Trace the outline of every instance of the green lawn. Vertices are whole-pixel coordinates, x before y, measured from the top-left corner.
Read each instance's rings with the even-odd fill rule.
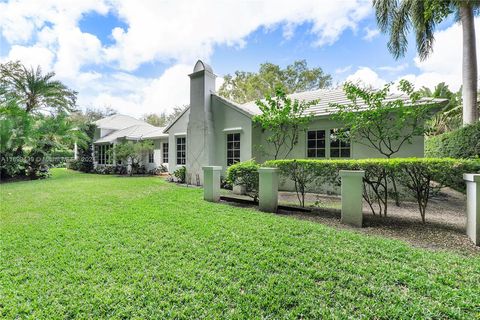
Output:
[[[480,258],[416,249],[402,242],[333,229],[316,223],[262,213],[253,210],[203,202],[201,189],[180,187],[154,177],[136,178],[80,174],[57,169],[49,180],[1,184],[0,241],[0,318],[11,318],[318,318],[480,318]]]

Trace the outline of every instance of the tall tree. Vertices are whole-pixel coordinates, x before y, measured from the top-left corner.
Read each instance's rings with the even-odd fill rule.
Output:
[[[44,74],[39,66],[35,69],[31,68],[27,68],[18,62],[8,62],[4,64],[0,64],[0,85],[2,88],[2,93],[8,97],[8,99],[12,99],[28,113],[38,113],[42,111],[58,112],[75,110],[76,97],[77,93],[65,86],[62,82],[53,79],[56,73],[52,72]]]
[[[307,112],[310,107],[318,103],[318,99],[308,102],[290,99],[281,88],[277,88],[274,99],[268,95],[265,97],[265,101],[257,100],[256,103],[262,113],[253,117],[254,124],[260,126],[262,130],[267,132],[266,141],[272,146],[274,151],[272,156],[275,160],[281,158],[287,158],[292,151],[294,147],[298,144],[300,132],[305,130],[312,118]]]
[[[234,75],[227,74],[224,78],[224,82],[219,90],[219,94],[227,98],[240,103],[262,99],[267,95],[274,96],[276,92],[276,89],[280,88],[286,94],[330,87],[332,79],[330,75],[325,73],[320,67],[314,68],[309,68],[307,64],[306,60],[299,60],[283,69],[279,66],[268,62],[261,64],[258,72],[235,71]]]
[[[474,16],[480,5],[480,0],[404,0],[400,1],[394,0],[373,0],[373,5],[376,11],[376,18],[381,31],[390,35],[388,48],[395,58],[404,56],[408,47],[407,33],[412,29],[415,34],[417,51],[421,60],[426,59],[433,49],[435,27],[453,13],[462,24],[463,38],[463,120],[463,124],[471,124],[478,121],[477,94],[477,67]]]
[[[163,127],[166,125],[167,121],[167,116],[165,112],[163,112],[159,114],[155,113],[145,114],[144,115],[142,118],[142,120],[152,125],[159,127]]]

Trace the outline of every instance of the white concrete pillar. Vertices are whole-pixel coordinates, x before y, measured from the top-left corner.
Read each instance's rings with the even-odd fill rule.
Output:
[[[363,219],[362,201],[363,191],[363,182],[362,180],[365,174],[365,171],[344,170],[340,170],[341,184],[341,223],[352,225],[358,227],[362,227]]]
[[[204,185],[203,183],[204,193],[204,200],[212,202],[218,202],[220,198],[220,176],[222,168],[221,166],[202,166],[203,172],[203,177]]]
[[[467,228],[466,232],[469,237],[475,244],[475,245],[480,246],[480,174],[464,174],[463,178],[466,182],[467,192]]]
[[[259,210],[267,212],[276,212],[278,205],[278,187],[279,183],[278,170],[277,168],[268,168],[264,167],[258,169],[259,175]]]
[[[78,148],[76,140],[74,143],[74,160],[78,160]]]

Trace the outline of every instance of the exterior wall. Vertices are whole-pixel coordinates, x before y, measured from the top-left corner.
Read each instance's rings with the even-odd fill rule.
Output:
[[[176,160],[176,137],[186,136],[190,110],[189,109],[168,129],[169,157],[169,161],[168,166],[169,172],[173,172],[177,169],[183,165],[176,165],[177,158]],[[188,160],[189,155],[188,142],[188,135],[187,138],[187,146],[186,155]]]
[[[143,160],[143,164],[144,164],[147,170],[153,170],[163,165],[162,152],[162,145],[163,143],[168,141],[168,138],[158,138],[156,139],[152,139],[154,142],[154,151],[153,149],[154,155],[154,163],[149,163],[148,159],[149,161],[148,155],[145,156]]]
[[[299,141],[287,158],[294,159],[350,159],[375,158],[386,158],[375,149],[360,143],[351,142],[351,158],[330,158],[329,130],[342,127],[338,122],[325,118],[319,118],[312,120],[307,130],[326,130],[326,158],[307,158],[307,139],[306,132],[300,132]],[[261,163],[273,159],[274,148],[265,141],[268,134],[256,126],[253,127],[253,154],[256,161]],[[418,136],[413,138],[412,144],[405,143],[395,157],[424,157],[424,136]],[[328,193],[339,194],[340,190],[338,187],[329,185],[317,185],[309,187],[309,190],[324,193]],[[294,186],[292,182],[285,179],[280,179],[280,190],[294,190]],[[260,148],[255,146],[263,146]]]
[[[253,154],[256,161],[261,162],[268,160],[273,159],[274,149],[271,145],[266,142],[268,134],[255,126],[253,130],[254,134],[253,143]],[[317,118],[310,123],[308,130],[326,130],[326,158],[315,158],[318,159],[330,159],[329,130],[342,127],[338,122],[325,118]],[[413,139],[412,144],[405,143],[395,157],[424,157],[424,136],[418,136]],[[350,159],[373,158],[386,158],[375,149],[360,143],[351,142],[351,155]],[[287,158],[307,158],[307,139],[306,132],[301,132],[299,136],[299,141]],[[281,155],[286,154],[283,151]]]
[[[227,134],[232,133],[240,133],[240,160],[245,161],[252,158],[252,123],[251,118],[227,105],[224,102],[213,96],[212,100],[213,108],[214,135],[215,143],[216,146],[214,160],[212,165],[219,166],[225,171],[227,164]],[[227,130],[229,129],[236,129],[234,130]]]

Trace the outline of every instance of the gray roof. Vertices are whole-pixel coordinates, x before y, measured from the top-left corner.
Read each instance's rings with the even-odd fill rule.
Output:
[[[127,115],[115,114],[116,115],[109,116],[96,121],[95,120],[95,124],[98,128],[107,129],[119,130],[135,125],[140,125],[146,123],[143,121]]]
[[[140,124],[136,124],[122,128],[111,133],[95,141],[95,143],[114,143],[117,139],[138,140],[153,139],[157,138],[166,137],[169,135],[163,133],[164,127],[158,127],[154,126],[142,121],[138,120]],[[126,116],[121,117],[117,117],[116,120],[121,120],[114,122],[118,127],[123,120],[132,117]],[[107,125],[112,125],[111,121],[107,121]],[[131,119],[137,120],[137,119],[133,118]],[[102,119],[98,121],[105,120]],[[109,117],[105,119],[111,118]]]
[[[320,90],[309,91],[291,94],[287,96],[293,100],[309,102],[310,101],[318,100],[318,103],[312,106],[308,109],[307,113],[314,116],[324,116],[333,114],[337,111],[329,105],[333,103],[345,105],[352,103],[346,96],[343,90],[339,89],[318,89]],[[261,114],[261,111],[254,100],[243,104],[239,104],[215,94],[217,96],[252,116]],[[390,94],[385,100],[385,102],[401,99],[407,104],[409,101],[409,97],[404,94]],[[446,101],[445,99],[440,99],[424,98],[421,100],[425,103],[442,103]],[[364,103],[359,103],[360,109],[368,106]]]

